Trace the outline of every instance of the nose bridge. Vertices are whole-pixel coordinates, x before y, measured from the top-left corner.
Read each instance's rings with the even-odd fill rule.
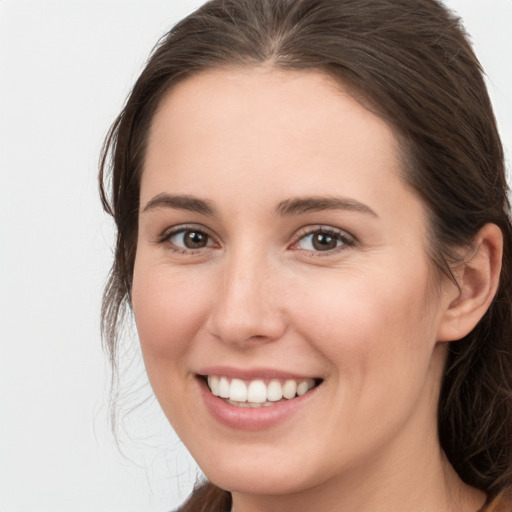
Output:
[[[212,309],[210,321],[210,331],[225,342],[245,345],[250,341],[270,341],[279,337],[285,330],[285,323],[282,309],[279,305],[278,269],[270,257],[269,252],[260,247],[256,249],[247,244],[232,250],[223,260],[219,290],[215,295],[216,301]]]

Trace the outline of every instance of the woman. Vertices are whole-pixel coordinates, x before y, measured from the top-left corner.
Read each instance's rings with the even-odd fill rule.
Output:
[[[104,207],[115,219],[118,230],[116,256],[104,298],[103,323],[111,358],[115,361],[118,324],[125,306],[133,309],[149,379],[165,414],[208,478],[183,505],[183,511],[443,511],[512,510],[509,495],[512,485],[512,364],[511,229],[502,148],[479,65],[457,20],[437,0],[213,0],[177,25],[156,48],[107,139],[100,177]],[[111,156],[111,183],[105,170]]]

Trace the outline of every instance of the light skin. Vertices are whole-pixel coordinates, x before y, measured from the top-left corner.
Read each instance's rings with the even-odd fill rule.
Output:
[[[487,308],[496,290],[501,256],[501,236],[497,226],[487,225],[477,235],[465,265],[458,267],[459,288],[447,279],[439,280],[427,255],[427,221],[423,203],[401,178],[397,141],[389,125],[355,101],[341,86],[320,73],[280,71],[267,67],[211,70],[179,83],[164,99],[152,123],[141,183],[139,231],[133,283],[132,302],[148,377],[167,417],[206,475],[219,486],[232,492],[236,512],[284,511],[353,512],[477,511],[486,496],[462,483],[444,457],[436,434],[436,409],[448,341],[462,337],[474,327]],[[248,370],[265,368],[322,379],[305,404],[290,416],[268,428],[246,431],[222,425],[211,415],[199,391],[198,372],[212,365]],[[200,232],[198,247],[191,247],[185,236]]]

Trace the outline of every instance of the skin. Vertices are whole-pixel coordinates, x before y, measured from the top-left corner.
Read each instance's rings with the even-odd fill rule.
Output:
[[[450,280],[439,282],[427,256],[427,221],[423,203],[401,179],[397,143],[390,126],[355,101],[342,87],[320,73],[280,71],[268,67],[208,70],[179,84],[165,97],[152,123],[142,177],[138,243],[134,273],[132,302],[146,367],[155,394],[169,420],[206,475],[219,486],[232,491],[236,512],[277,511],[477,511],[485,495],[463,484],[444,457],[436,434],[436,411],[447,341],[459,337],[477,321],[480,309],[466,305],[489,285],[479,272],[461,274],[462,292]],[[209,364],[247,369],[270,368],[324,379],[310,400],[289,419],[267,429],[249,432],[229,428],[218,423],[209,413],[199,391],[196,373]],[[275,211],[279,204],[302,198],[348,198],[365,207],[321,209],[284,214]],[[161,193],[198,198],[215,208],[214,214],[154,202]],[[172,229],[184,226],[206,233],[208,245],[194,250],[184,247],[181,235],[164,238]],[[326,228],[342,234],[336,248],[327,251],[315,250],[307,234]],[[479,242],[477,256],[485,267],[496,251],[485,232]],[[461,304],[474,315],[469,320],[460,313]]]

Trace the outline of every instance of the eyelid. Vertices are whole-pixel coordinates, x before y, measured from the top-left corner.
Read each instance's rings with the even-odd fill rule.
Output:
[[[200,224],[182,224],[166,228],[157,238],[156,244],[168,244],[170,249],[176,252],[190,254],[214,247],[211,245],[207,245],[204,247],[195,249],[183,248],[172,243],[170,239],[177,234],[188,231],[196,231],[205,234],[210,240],[214,242],[214,245],[219,246],[215,236],[211,232],[208,228]]]
[[[306,226],[297,231],[289,248],[293,250],[309,253],[314,256],[328,256],[338,252],[352,247],[357,243],[357,239],[345,230],[331,226],[318,224]],[[220,245],[216,240],[216,236],[211,233],[211,230],[200,224],[180,224],[165,229],[157,238],[156,243],[161,244],[168,244],[170,249],[176,252],[189,254],[193,254]],[[306,237],[316,233],[323,233],[334,237],[343,243],[336,248],[324,251],[303,249],[296,247],[299,242]],[[197,231],[206,235],[213,243],[197,249],[188,248],[184,248],[174,244],[170,240],[173,236],[186,231]]]
[[[294,240],[290,246],[292,250],[307,252],[315,256],[328,256],[343,250],[353,247],[357,243],[357,239],[353,235],[342,229],[327,225],[310,225],[302,228],[294,235]],[[333,236],[342,241],[342,245],[330,250],[322,251],[309,250],[296,247],[299,242],[306,237],[316,233],[322,233]]]

